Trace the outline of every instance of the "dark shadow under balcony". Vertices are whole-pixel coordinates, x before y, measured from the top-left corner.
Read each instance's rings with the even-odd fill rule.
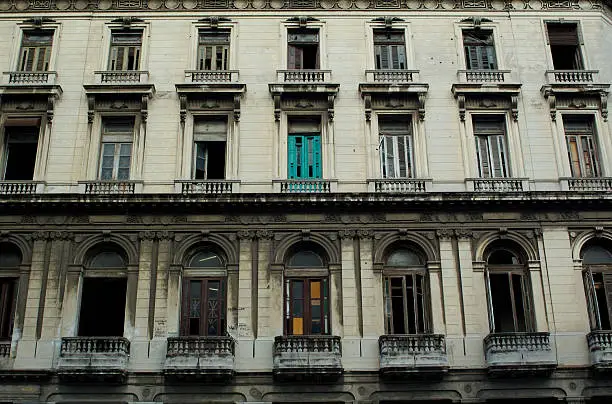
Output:
[[[590,355],[591,364],[594,370],[601,372],[608,372],[612,371],[612,331],[605,331],[600,330],[596,331],[593,331],[587,335],[587,339]]]
[[[273,368],[274,377],[279,380],[290,379],[313,379],[325,381],[337,380],[342,374],[343,370],[341,360],[341,341],[339,336],[277,336],[274,341]]]
[[[445,336],[438,334],[415,334],[411,335],[384,335],[379,338],[380,368],[381,376],[390,378],[397,377],[413,377],[417,376],[432,377],[439,377],[448,371],[449,366],[446,351]]]
[[[125,383],[127,376],[127,372],[130,350],[130,343],[125,337],[63,337],[61,343],[60,357],[58,364],[58,376],[64,381],[91,381]]]
[[[484,346],[485,356],[488,368],[490,374],[495,375],[516,376],[537,374],[542,375],[550,374],[557,366],[556,356],[551,347],[550,340],[550,334],[547,332],[533,332],[529,333],[519,332],[514,333],[499,333],[489,334],[484,340]]]
[[[201,337],[197,336],[193,337],[186,336],[184,337],[174,337],[168,338],[168,342],[166,358],[164,368],[164,374],[168,377],[176,379],[201,379],[228,380],[233,376],[234,372],[235,341],[230,337]]]

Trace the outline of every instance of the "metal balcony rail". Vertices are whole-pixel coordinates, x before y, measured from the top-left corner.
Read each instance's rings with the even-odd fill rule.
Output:
[[[239,72],[236,70],[213,70],[209,71],[201,70],[189,70],[185,71],[186,77],[188,82],[197,83],[220,83],[237,82]]]
[[[188,180],[184,181],[178,181],[181,185],[181,192],[183,195],[206,194],[225,194],[232,193],[234,184],[238,184],[238,181],[224,180]]]
[[[458,71],[460,82],[465,83],[495,83],[506,82],[510,73],[510,70],[460,70]]]
[[[14,71],[10,72],[4,72],[5,75],[8,75],[8,83],[17,85],[20,84],[30,85],[33,84],[54,84],[57,73],[54,71]]]
[[[381,355],[397,355],[408,354],[429,353],[433,352],[444,353],[446,352],[445,338],[444,335],[438,334],[416,334],[412,335],[383,335],[379,337],[379,347]]]
[[[19,195],[36,194],[38,185],[43,183],[32,181],[0,181],[0,195]]]
[[[523,180],[521,179],[497,178],[489,178],[485,179],[473,179],[474,192],[520,192],[524,191]]]
[[[414,82],[418,80],[419,70],[410,70],[388,69],[383,70],[366,70],[366,82],[383,83],[399,83]]]
[[[574,83],[578,84],[585,83],[592,83],[596,81],[598,77],[599,71],[597,70],[546,70],[547,79],[549,83],[564,83],[569,84]]]
[[[411,193],[423,193],[427,191],[426,186],[427,180],[415,179],[376,179],[378,180],[373,180],[374,184],[374,188],[375,192],[388,192]]]
[[[331,181],[327,180],[320,180],[314,179],[312,180],[286,180],[280,181],[280,193],[331,193]]]
[[[587,334],[587,342],[590,352],[598,351],[607,350],[612,350],[612,331],[605,331],[597,330]]]
[[[145,83],[148,78],[148,71],[137,71],[98,71],[94,72],[96,77],[96,81],[101,84],[106,84],[127,83],[136,84]]]
[[[288,83],[321,83],[325,82],[330,81],[331,75],[331,70],[277,70],[278,78],[279,82]]]
[[[572,191],[612,191],[612,178],[599,177],[601,178],[567,178],[568,185],[568,189]]]
[[[4,342],[0,342],[0,358],[7,358],[10,356],[11,346],[11,342],[9,341],[2,341]]]
[[[535,332],[531,333],[521,332],[515,333],[499,333],[489,334],[484,340],[485,352],[504,352],[527,351],[550,351],[551,349],[549,333],[545,332]]]
[[[133,194],[135,191],[135,182],[131,181],[111,181],[101,180],[99,181],[91,181],[85,182],[85,194],[94,195],[121,194]]]
[[[286,353],[312,353],[316,352],[321,353],[341,354],[341,340],[339,336],[320,336],[279,336],[275,337],[274,346],[274,354],[278,355]]]
[[[167,341],[167,357],[188,356],[221,356],[234,355],[235,349],[235,341],[230,337],[169,337]]]
[[[123,354],[128,355],[130,348],[130,341],[123,337],[62,337],[60,356],[66,356],[76,354],[80,355],[81,354]]]

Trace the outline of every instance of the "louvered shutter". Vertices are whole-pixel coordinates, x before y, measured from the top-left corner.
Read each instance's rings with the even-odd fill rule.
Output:
[[[189,283],[189,279],[183,279],[182,298],[181,323],[181,335],[185,336],[189,336],[189,324],[190,298]]]
[[[312,178],[322,178],[322,172],[321,168],[322,164],[321,157],[321,151],[320,136],[312,136],[310,142],[312,149],[310,152],[313,158],[312,165]]]
[[[571,23],[547,23],[548,40],[550,45],[579,45],[579,38],[577,28],[577,24]]]
[[[44,47],[39,47],[41,48],[37,48],[37,61],[36,70],[39,71],[46,71],[48,68],[48,54],[50,53],[48,49]]]
[[[478,136],[475,138],[476,144],[476,148],[477,158],[479,169],[479,176],[483,178],[491,178],[491,170],[488,157],[488,142],[486,136]]]
[[[612,273],[608,272],[604,272],[602,273],[606,296],[608,312],[607,314],[609,318],[609,324],[612,324]],[[603,312],[601,315],[605,315]]]
[[[389,46],[385,45],[381,45],[383,46],[380,46],[380,61],[381,69],[390,69],[390,63]]]
[[[493,70],[497,69],[496,57],[495,52],[495,48],[492,46],[487,46],[483,48],[484,57],[485,55],[485,60],[483,60],[484,68],[485,69]]]
[[[302,50],[292,45],[288,45],[288,69],[297,70],[301,69],[301,56]]]
[[[296,141],[297,136],[289,136],[288,139],[288,178],[293,179],[297,178],[297,168],[298,164],[297,159],[297,148]]]
[[[399,45],[397,46],[398,58],[398,69],[405,69],[407,68],[406,63],[406,57],[405,46],[403,45]]]
[[[585,287],[585,292],[587,300],[588,308],[588,313],[592,330],[593,329],[599,329],[601,325],[601,322],[599,310],[599,306],[597,300],[597,296],[595,291],[595,287],[592,270],[588,268],[583,274],[583,278]]]
[[[479,47],[475,46],[466,46],[466,57],[468,65],[467,68],[470,70],[476,70],[481,69],[480,59],[479,54]]]
[[[505,136],[501,135],[494,135],[488,137],[488,141],[489,145],[491,161],[490,162],[492,176],[498,178],[507,177],[508,172],[507,171],[506,153],[505,140]]]
[[[488,313],[489,323],[489,328],[491,333],[494,333],[496,331],[495,326],[495,317],[493,307],[493,301],[491,287],[490,275],[489,271],[485,271],[485,280],[487,296]]]

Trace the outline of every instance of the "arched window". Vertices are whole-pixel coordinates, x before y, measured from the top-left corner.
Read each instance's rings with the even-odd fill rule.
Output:
[[[286,261],[285,282],[285,331],[287,335],[326,335],[330,333],[329,316],[329,284],[328,269],[326,265],[326,257],[318,246],[311,244],[303,244],[293,250]]]
[[[93,247],[86,256],[84,269],[78,332],[78,336],[95,336],[99,337],[118,336],[123,336],[126,304],[127,278],[127,261],[126,254],[118,245],[111,243],[105,243]]]
[[[603,330],[612,330],[610,309],[612,306],[612,244],[608,241],[600,240],[602,241],[589,243],[583,247],[581,254],[587,298],[588,298],[589,314],[592,329]]]
[[[21,253],[17,247],[12,244],[6,243],[0,243],[0,341],[10,341],[12,337],[13,326],[15,311],[17,291],[17,284],[19,271],[19,267],[22,261]]]
[[[486,264],[486,275],[488,295],[490,327],[493,333],[512,332],[527,332],[533,330],[533,317],[531,311],[531,302],[529,292],[529,282],[526,267],[526,260],[520,248],[512,243],[497,243],[489,247],[485,254]]]
[[[414,246],[396,246],[385,259],[383,284],[385,304],[385,328],[387,334],[419,334],[429,332],[430,326],[428,304],[426,297],[428,293],[425,261],[421,252]]]
[[[226,336],[226,288],[227,280],[224,259],[213,249],[205,247],[196,250],[187,261],[184,272],[181,326],[181,334],[185,336]]]

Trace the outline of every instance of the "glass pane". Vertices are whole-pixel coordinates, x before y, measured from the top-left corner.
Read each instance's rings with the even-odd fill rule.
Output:
[[[291,309],[291,313],[292,317],[304,317],[304,313],[303,300],[299,300],[294,298],[291,303],[292,307]]]
[[[112,251],[103,251],[94,256],[89,263],[89,267],[94,268],[121,268],[125,267],[125,263],[123,258],[116,252]]]
[[[612,263],[612,251],[611,251],[604,247],[599,245],[590,245],[583,249],[581,253],[583,264],[607,264]]]
[[[219,298],[220,286],[220,282],[218,281],[209,281],[208,284],[208,298],[209,300],[213,299],[217,299]]]
[[[422,258],[415,252],[411,250],[407,249],[399,249],[390,254],[387,260],[386,266],[406,267],[411,266],[420,266],[424,265]]]
[[[597,273],[593,273],[593,280],[597,302],[597,309],[599,313],[600,325],[600,329],[605,330],[610,330],[611,328],[607,296],[602,273]]]
[[[189,317],[194,318],[199,318],[201,315],[201,281],[190,281],[190,296],[189,313]]]
[[[189,262],[189,267],[210,268],[218,268],[224,266],[222,261],[220,257],[215,253],[211,251],[206,250],[198,252]]]
[[[492,252],[489,256],[487,263],[491,265],[521,265],[521,259],[513,252],[509,250],[503,249],[499,249]]]
[[[517,274],[512,274],[512,284],[514,297],[517,327],[516,331],[523,332],[527,331],[525,307],[523,288],[523,280],[521,275]]]
[[[516,332],[514,324],[514,316],[511,304],[508,303],[512,300],[509,274],[505,273],[497,274],[489,273],[491,291],[492,305],[495,321],[494,328],[496,332]]]
[[[310,287],[310,298],[313,299],[320,299],[321,295],[321,282],[317,281],[313,282],[311,282]]]
[[[304,298],[303,291],[303,281],[291,280],[292,286],[291,290],[292,288],[291,298],[294,299],[302,299]]]
[[[311,267],[318,268],[325,267],[322,258],[316,253],[309,250],[305,250],[296,252],[290,259],[288,265],[290,267]]]

